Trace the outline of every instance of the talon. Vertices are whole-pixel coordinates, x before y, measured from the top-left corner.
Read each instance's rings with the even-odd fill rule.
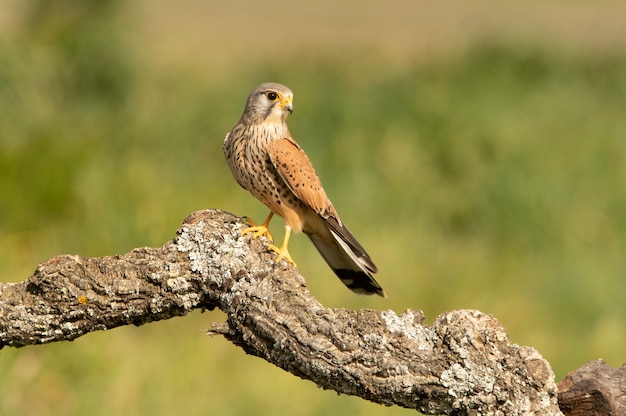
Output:
[[[245,229],[241,231],[241,235],[250,234],[248,233],[253,233],[252,237],[256,239],[262,236],[266,236],[270,241],[273,241],[273,237],[270,232],[266,227],[262,226],[253,226]]]
[[[280,262],[280,260],[284,259],[288,261],[292,266],[297,267],[296,263],[292,259],[288,251],[288,244],[291,232],[291,227],[287,225],[285,227],[285,235],[283,243],[280,248],[279,248],[272,244],[268,246],[269,249],[277,253],[278,255],[276,259],[276,263]]]
[[[278,255],[275,261],[277,263],[278,263],[283,259],[284,259],[294,267],[297,267],[296,263],[294,262],[289,253],[287,247],[283,247],[279,248],[272,244],[268,246],[269,249],[277,253]]]
[[[273,237],[271,233],[268,228],[270,222],[274,214],[271,211],[266,220],[261,225],[257,225],[253,220],[248,217],[243,217],[246,222],[251,226],[241,231],[242,236],[246,234],[253,233],[252,237],[256,239],[262,236],[266,236],[270,241],[273,241]]]

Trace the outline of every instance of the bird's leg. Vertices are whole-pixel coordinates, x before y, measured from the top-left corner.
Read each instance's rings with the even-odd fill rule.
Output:
[[[258,225],[248,217],[242,217],[251,226],[241,231],[241,235],[253,233],[251,238],[258,238],[262,236],[266,236],[270,241],[274,241],[274,238],[270,232],[269,227],[271,221],[274,213],[270,211],[270,213],[262,224]]]
[[[292,266],[297,267],[296,264],[291,257],[288,251],[288,244],[291,232],[291,228],[289,225],[285,225],[285,235],[282,246],[279,248],[272,244],[267,247],[278,254],[277,258],[276,263],[280,262],[283,258],[289,262]]]

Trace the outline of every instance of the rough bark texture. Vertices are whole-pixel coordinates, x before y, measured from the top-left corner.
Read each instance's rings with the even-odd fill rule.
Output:
[[[558,384],[559,394],[559,404],[564,414],[568,416],[609,416],[626,415],[626,364],[619,369],[613,369],[601,360],[597,360],[588,363],[579,369],[571,372]]]
[[[40,264],[33,275],[19,284],[0,284],[0,346],[21,346],[74,339],[88,332],[130,324],[138,325],[185,314],[195,308],[212,309],[216,307],[227,313],[227,322],[214,325],[211,332],[221,334],[245,350],[322,387],[387,405],[398,405],[430,414],[472,415],[558,415],[557,391],[551,367],[534,349],[511,344],[503,327],[493,317],[474,310],[459,310],[440,315],[432,326],[421,325],[424,318],[422,311],[408,310],[400,315],[390,311],[331,309],[324,307],[311,296],[297,270],[283,262],[274,265],[275,254],[266,250],[267,240],[239,236],[244,224],[240,219],[222,211],[207,210],[194,213],[186,219],[176,238],[159,248],[140,248],[123,255],[97,258],[58,256]],[[566,402],[575,409],[579,402]]]

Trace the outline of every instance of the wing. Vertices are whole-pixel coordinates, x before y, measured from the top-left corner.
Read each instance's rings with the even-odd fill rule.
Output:
[[[330,233],[343,252],[351,259],[348,263],[354,265],[354,270],[361,271],[367,275],[369,280],[373,280],[369,273],[377,273],[377,268],[366,251],[341,221],[335,209],[325,193],[321,183],[308,157],[299,145],[292,138],[285,138],[271,141],[267,147],[271,162],[279,175],[296,197],[303,202],[317,214],[324,222]],[[330,258],[329,251],[325,249],[319,238],[309,235],[324,257],[334,270],[343,269],[349,270],[350,267],[339,267],[338,262]],[[332,247],[336,250],[336,246],[330,245],[326,241],[326,246]],[[378,289],[382,291],[376,282]]]
[[[320,216],[326,217],[330,215],[338,219],[338,216],[332,204],[328,198],[316,173],[308,157],[299,145],[290,137],[271,141],[267,147],[270,159],[275,169],[295,196]]]

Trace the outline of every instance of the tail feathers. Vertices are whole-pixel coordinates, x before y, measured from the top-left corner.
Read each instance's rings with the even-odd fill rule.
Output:
[[[331,227],[329,235],[324,238],[315,234],[308,234],[311,240],[327,263],[344,284],[355,293],[367,295],[376,294],[383,297],[387,297],[382,288],[371,275],[378,270],[365,251],[344,226],[347,235],[343,233],[340,234]],[[353,244],[349,244],[346,237],[351,238]]]

